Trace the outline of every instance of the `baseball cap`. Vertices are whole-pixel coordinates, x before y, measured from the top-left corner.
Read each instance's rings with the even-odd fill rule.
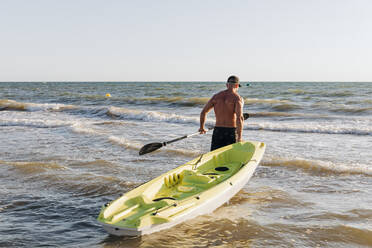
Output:
[[[239,83],[240,81],[238,77],[233,75],[234,76],[230,76],[227,81],[227,83],[238,84],[239,84],[239,87],[241,87],[241,85]]]

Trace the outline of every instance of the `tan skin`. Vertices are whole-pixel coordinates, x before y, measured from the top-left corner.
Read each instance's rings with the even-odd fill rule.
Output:
[[[199,131],[202,135],[207,131],[204,126],[207,113],[213,108],[215,113],[216,119],[215,127],[225,127],[236,128],[237,138],[237,142],[242,142],[242,129],[244,121],[242,109],[243,109],[243,101],[237,92],[240,84],[227,83],[226,85],[227,89],[216,94],[210,99],[204,107],[200,115],[200,127]]]

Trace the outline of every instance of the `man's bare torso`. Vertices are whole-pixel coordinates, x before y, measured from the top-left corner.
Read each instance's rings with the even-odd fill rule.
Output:
[[[236,93],[232,92],[227,91],[229,90],[225,90],[220,92],[213,96],[212,101],[216,118],[216,127],[236,127],[236,118],[235,107],[237,103],[237,102],[241,100],[240,96]]]

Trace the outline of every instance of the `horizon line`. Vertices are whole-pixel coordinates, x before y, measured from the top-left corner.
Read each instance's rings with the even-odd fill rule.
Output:
[[[135,80],[131,81],[130,79],[129,81],[107,80],[109,81],[101,80],[96,81],[92,80],[82,80],[77,81],[73,80],[69,81],[69,80],[64,81],[54,80],[49,81],[47,80],[35,80],[30,81],[0,81],[0,83],[145,83],[143,82],[162,83],[180,82],[189,83],[187,82],[193,83],[197,82],[206,83],[223,83],[226,81],[200,80],[145,80]],[[301,81],[297,80],[291,81],[288,80],[278,81],[262,80],[264,81],[256,80],[250,81],[239,81],[242,83],[372,83],[372,81],[346,81],[342,80],[328,81],[318,81],[320,80],[312,81],[306,81],[308,80]]]

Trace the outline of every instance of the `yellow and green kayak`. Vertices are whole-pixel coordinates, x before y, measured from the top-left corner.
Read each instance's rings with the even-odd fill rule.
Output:
[[[134,236],[148,234],[169,228],[182,222],[200,215],[210,213],[234,196],[248,182],[263,156],[265,149],[265,144],[261,142],[249,141],[232,144],[202,155],[181,166],[166,173],[136,188],[117,199],[103,206],[97,220],[102,224],[105,230],[111,234],[119,236]]]

